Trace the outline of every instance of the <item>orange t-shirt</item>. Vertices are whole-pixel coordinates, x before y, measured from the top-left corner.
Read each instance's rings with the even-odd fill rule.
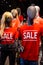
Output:
[[[18,18],[17,19],[13,19],[12,22],[12,27],[14,27],[18,28],[20,26],[20,22]]]
[[[34,19],[34,23],[41,24],[43,24],[43,18],[39,17],[38,17]]]

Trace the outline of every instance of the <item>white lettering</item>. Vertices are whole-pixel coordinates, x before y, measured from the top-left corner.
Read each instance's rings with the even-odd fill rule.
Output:
[[[31,31],[30,33],[30,38],[33,39],[34,39],[33,33]]]
[[[33,31],[35,32],[28,31],[30,32],[26,31],[28,32],[23,32],[23,39],[37,39],[37,34],[38,32]]]
[[[37,32],[34,32],[34,39],[37,39]]]
[[[4,33],[2,37],[2,39],[13,39],[12,34],[13,33]]]
[[[26,38],[30,38],[30,32],[27,32],[26,36],[27,34]]]
[[[23,33],[24,39],[26,39],[26,32]]]
[[[10,39],[14,38],[12,36],[12,32],[10,35]]]

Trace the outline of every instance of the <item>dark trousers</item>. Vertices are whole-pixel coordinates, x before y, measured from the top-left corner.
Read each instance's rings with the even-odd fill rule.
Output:
[[[38,62],[36,61],[31,61],[25,60],[21,58],[20,59],[20,65],[38,65]]]
[[[10,65],[14,65],[15,61],[15,54],[16,54],[14,50],[8,48],[8,46],[4,47],[1,51],[1,65],[4,65],[5,63],[5,59],[6,61],[7,56],[9,56],[9,63]]]

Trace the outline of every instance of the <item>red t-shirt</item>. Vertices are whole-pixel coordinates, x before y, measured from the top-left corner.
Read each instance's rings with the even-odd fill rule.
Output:
[[[42,36],[43,31],[40,26],[41,25],[35,24],[30,26],[26,24],[22,26],[21,27],[19,31],[19,37],[21,38],[23,47],[24,47],[24,51],[20,53],[20,57],[26,60],[28,60],[37,61],[38,60],[39,52],[40,39],[41,34]]]
[[[21,22],[25,19],[24,18],[21,14],[19,17],[20,22]]]
[[[6,28],[4,31],[3,35],[1,39],[2,39],[1,44],[13,44],[16,38],[17,40],[18,36],[18,32],[16,28],[14,28],[8,27],[10,28]]]

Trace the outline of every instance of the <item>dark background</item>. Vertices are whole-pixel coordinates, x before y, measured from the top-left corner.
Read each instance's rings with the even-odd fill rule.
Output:
[[[43,16],[43,0],[0,0],[0,15],[1,15],[6,11],[11,11],[11,9],[18,7],[20,7],[22,11],[22,14],[25,15],[26,13],[27,7],[33,3],[36,5],[39,5],[41,10],[40,11],[40,15]]]

